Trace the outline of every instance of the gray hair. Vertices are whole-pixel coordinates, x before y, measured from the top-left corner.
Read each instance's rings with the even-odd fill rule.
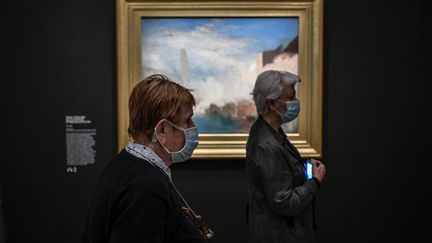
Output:
[[[256,105],[257,113],[261,115],[265,115],[269,112],[269,108],[267,106],[266,101],[270,99],[275,100],[279,98],[282,94],[283,87],[283,83],[291,85],[300,82],[300,77],[296,75],[289,72],[283,71],[269,70],[260,74],[257,78],[252,94]]]

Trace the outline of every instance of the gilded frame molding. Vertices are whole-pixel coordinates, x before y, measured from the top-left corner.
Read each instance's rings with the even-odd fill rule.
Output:
[[[299,18],[299,59],[298,69],[302,82],[302,92],[299,98],[302,105],[302,111],[299,118],[299,132],[294,134],[287,134],[290,140],[298,149],[303,157],[322,157],[322,126],[323,72],[323,0],[273,1],[266,2],[244,1],[169,1],[117,0],[117,99],[118,145],[119,149],[123,148],[129,140],[127,132],[128,122],[128,98],[133,87],[141,78],[141,43],[141,17],[276,17],[290,17],[295,16]],[[200,134],[200,144],[193,154],[193,158],[245,158],[245,147],[248,134]]]

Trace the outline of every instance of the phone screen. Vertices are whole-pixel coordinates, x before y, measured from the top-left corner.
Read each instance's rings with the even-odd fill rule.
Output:
[[[313,177],[312,172],[312,164],[308,159],[306,162],[306,175],[307,179],[311,179]]]

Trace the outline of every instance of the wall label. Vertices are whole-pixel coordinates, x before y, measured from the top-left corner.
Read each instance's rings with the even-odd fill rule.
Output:
[[[67,164],[66,173],[77,173],[77,167],[84,166],[95,163],[95,158],[96,152],[95,148],[96,143],[95,139],[96,135],[96,128],[93,128],[92,121],[81,115],[77,116],[67,115],[69,116],[65,116],[66,146],[66,166]]]

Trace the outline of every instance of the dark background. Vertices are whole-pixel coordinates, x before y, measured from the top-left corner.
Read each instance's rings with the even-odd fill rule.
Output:
[[[329,172],[317,200],[318,228],[321,242],[422,242],[430,238],[432,206],[430,168],[430,149],[427,144],[431,134],[431,87],[431,50],[430,3],[425,0],[406,1],[344,0],[326,0],[324,10],[324,159]],[[0,243],[6,234],[7,242],[78,242],[90,196],[97,176],[105,164],[116,152],[116,51],[115,0],[71,1],[44,0],[40,1],[21,0],[2,2],[2,53],[1,124],[0,205],[3,211],[0,215]],[[245,206],[247,194],[243,160],[196,160],[173,168],[174,180],[193,208],[203,215],[216,233],[215,242],[246,242]],[[97,130],[96,145],[97,155],[95,165],[79,168],[78,173],[66,173],[65,115],[87,115]]]

